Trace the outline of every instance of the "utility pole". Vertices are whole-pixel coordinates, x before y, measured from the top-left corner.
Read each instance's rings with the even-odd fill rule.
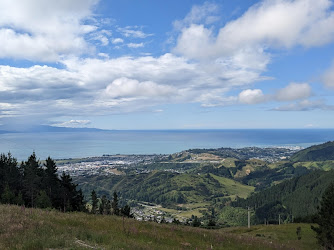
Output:
[[[250,207],[248,207],[248,228],[250,228]]]

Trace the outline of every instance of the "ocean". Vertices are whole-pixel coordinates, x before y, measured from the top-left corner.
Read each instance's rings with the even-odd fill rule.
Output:
[[[11,152],[13,156],[20,161],[25,160],[34,152],[41,160],[45,159],[49,156],[54,159],[77,158],[93,156],[101,156],[105,154],[165,154],[174,153],[189,149],[198,148],[213,148],[226,147],[237,148],[253,146],[262,147],[307,147],[315,144],[319,144],[327,141],[334,140],[334,129],[235,129],[227,129],[225,130],[160,130],[126,131],[119,130],[111,131],[83,132],[54,132],[32,133],[16,133],[0,134],[1,141],[0,148],[0,152],[5,153]]]

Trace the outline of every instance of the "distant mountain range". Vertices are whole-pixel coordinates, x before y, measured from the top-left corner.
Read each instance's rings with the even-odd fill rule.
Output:
[[[0,134],[9,133],[34,133],[53,132],[97,132],[108,131],[106,130],[94,128],[76,128],[64,127],[60,127],[45,125],[38,125],[40,126],[35,126],[27,128],[21,129],[10,130],[8,129],[1,129],[0,127]]]

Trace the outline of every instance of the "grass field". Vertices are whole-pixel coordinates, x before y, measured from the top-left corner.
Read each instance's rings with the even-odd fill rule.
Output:
[[[218,176],[211,174],[210,174],[212,177],[219,181],[219,182],[224,188],[229,195],[229,196],[233,197],[237,196],[243,198],[249,197],[248,196],[249,194],[253,192],[255,188],[253,186],[249,186],[241,184],[241,183],[228,178]]]
[[[121,217],[92,215],[81,213],[63,213],[37,209],[23,208],[16,206],[0,205],[0,249],[272,249],[276,248],[291,249],[316,249],[314,236],[307,229],[309,225],[302,224],[302,240],[296,240],[295,228],[300,225],[295,224],[276,226],[257,226],[249,230],[245,228],[233,228],[217,230],[211,230],[167,224],[159,224],[152,222],[138,222],[132,219],[122,219]]]
[[[293,224],[273,225],[267,225],[269,226],[259,225],[253,226],[249,229],[245,227],[237,227],[225,229],[222,229],[223,232],[228,232],[240,235],[241,236],[251,236],[260,238],[286,245],[294,249],[321,249],[317,244],[315,237],[315,232],[311,228],[311,224],[297,223],[291,223]],[[298,240],[296,231],[299,226],[301,229],[301,238],[302,239]]]

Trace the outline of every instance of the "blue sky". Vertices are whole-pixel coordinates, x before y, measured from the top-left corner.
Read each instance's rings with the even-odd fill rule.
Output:
[[[12,129],[38,125],[46,125],[72,127],[91,127],[107,129],[214,129],[237,128],[334,128],[334,2],[330,0],[236,0],[204,1],[110,0],[60,0],[56,1],[36,0],[1,0],[0,5],[0,123],[3,129]]]

